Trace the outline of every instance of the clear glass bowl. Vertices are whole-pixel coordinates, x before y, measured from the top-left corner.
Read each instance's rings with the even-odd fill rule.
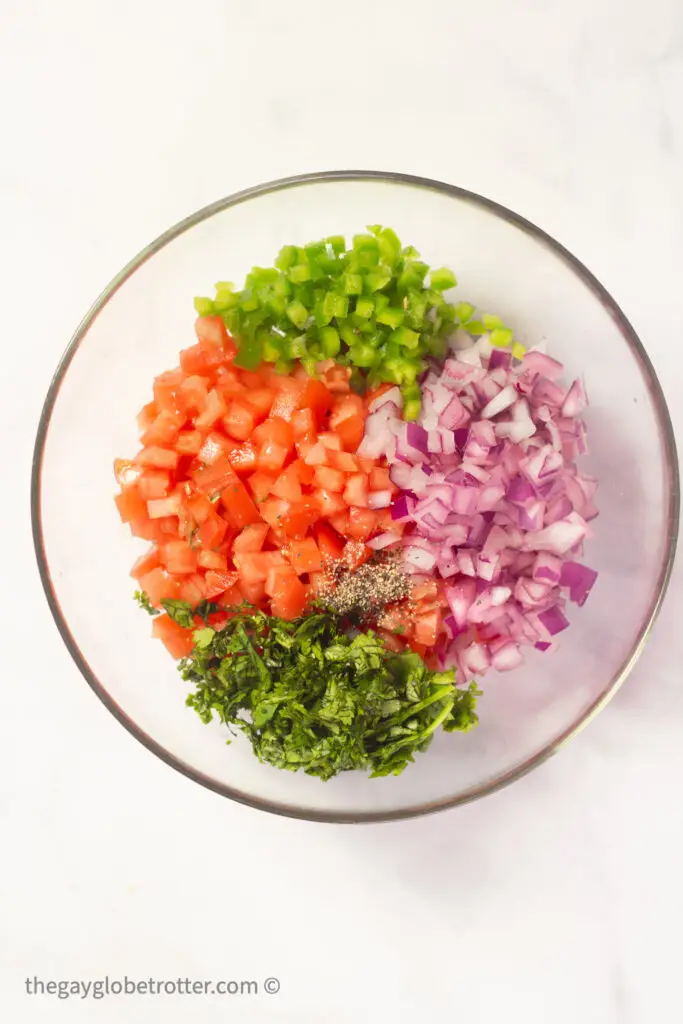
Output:
[[[606,704],[638,658],[662,600],[674,557],[679,501],[675,443],[662,391],[643,346],[614,300],[578,260],[537,227],[493,202],[449,185],[401,175],[366,172],[332,172],[308,175],[259,186],[217,202],[169,230],[135,258],[105,289],[77,330],[57,370],[40,420],[33,468],[32,509],[36,551],[47,598],[61,634],[79,669],[100,699],[132,734],[171,766],[225,796],[273,812],[317,820],[351,822],[404,818],[470,801],[515,780],[558,750]],[[585,467],[601,481],[597,497],[601,513],[585,559],[601,573],[585,608],[571,608],[572,624],[556,653],[529,652],[523,667],[511,673],[486,675],[478,728],[466,736],[442,734],[400,777],[371,780],[357,772],[326,782],[260,765],[243,738],[226,747],[226,731],[218,725],[204,726],[184,704],[186,688],[162,645],[150,638],[150,620],[134,605],[129,568],[145,542],[134,540],[117,518],[111,460],[137,451],[136,411],[148,400],[154,375],[177,364],[177,352],[193,340],[193,295],[207,293],[217,279],[240,282],[253,264],[268,265],[284,243],[302,243],[334,233],[354,234],[369,223],[391,224],[405,243],[415,244],[429,264],[450,266],[459,278],[458,296],[502,316],[528,344],[547,339],[550,352],[566,364],[569,375],[584,375],[591,403],[587,418],[591,452]]]

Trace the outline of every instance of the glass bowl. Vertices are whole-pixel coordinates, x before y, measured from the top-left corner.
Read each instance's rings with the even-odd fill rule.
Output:
[[[595,716],[622,683],[642,649],[664,595],[674,556],[678,522],[679,490],[674,436],[662,391],[643,346],[614,300],[577,259],[536,226],[493,202],[453,186],[399,174],[349,171],[311,174],[257,186],[208,206],[166,232],[128,264],[97,299],[71,340],[49,389],[38,430],[32,478],[32,517],[37,558],[48,601],[63,639],[87,682],[124,727],[169,765],[222,795],[272,812],[320,821],[351,822],[398,819],[454,806],[495,791],[545,761]],[[571,622],[556,653],[528,652],[524,666],[510,673],[486,675],[478,728],[466,735],[441,735],[401,776],[371,780],[359,773],[347,773],[328,782],[260,765],[243,737],[227,746],[224,727],[204,724],[184,705],[187,688],[162,645],[150,638],[150,620],[134,604],[130,565],[145,545],[120,524],[114,502],[113,458],[137,451],[136,412],[149,398],[153,376],[177,364],[177,352],[193,341],[193,295],[208,293],[217,279],[241,282],[253,264],[268,265],[284,243],[302,243],[331,234],[359,232],[369,223],[389,224],[431,264],[450,266],[459,278],[458,296],[503,317],[527,345],[547,340],[550,352],[566,364],[568,375],[583,374],[591,402],[586,418],[591,452],[583,466],[600,481],[595,536],[587,545],[586,561],[601,573],[585,608],[572,607]]]

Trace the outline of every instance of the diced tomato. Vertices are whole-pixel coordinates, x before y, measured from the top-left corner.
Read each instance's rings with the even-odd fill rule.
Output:
[[[301,459],[298,459],[290,465],[296,468],[297,476],[301,484],[307,486],[313,482],[314,476],[314,468],[309,466]]]
[[[291,424],[275,414],[270,417],[253,430],[253,437],[254,443],[258,445],[267,442],[271,442],[281,447],[285,448],[288,452],[292,449],[294,442],[294,434]]]
[[[132,535],[138,538],[157,543],[163,538],[162,532],[159,525],[160,520],[152,521],[148,519],[145,511],[144,518],[134,520],[129,523],[129,527]]]
[[[206,583],[206,599],[211,600],[219,594],[231,589],[238,580],[238,572],[233,572],[209,570],[206,573],[205,579]]]
[[[405,649],[405,644],[400,636],[395,635],[386,630],[378,629],[377,632],[383,642],[385,647],[389,650],[396,653],[402,653]]]
[[[228,525],[226,521],[218,516],[212,515],[199,525],[197,530],[196,541],[199,546],[205,550],[210,550],[218,548],[224,540],[227,531]]]
[[[265,441],[258,452],[257,459],[258,467],[266,471],[277,472],[284,466],[289,453],[286,448],[271,441]]]
[[[368,509],[351,506],[349,510],[349,519],[348,536],[355,540],[362,541],[366,541],[376,529],[377,517],[376,512]]]
[[[170,574],[179,574],[194,573],[197,567],[197,561],[196,554],[187,541],[181,540],[174,540],[164,544],[161,550],[161,556],[167,570]]]
[[[274,529],[280,528],[285,535],[289,538],[299,539],[305,536],[308,529],[319,520],[321,513],[318,505],[308,499],[304,499],[303,501],[289,506],[287,512],[282,517],[281,522],[276,522]]]
[[[368,561],[373,553],[372,549],[362,542],[355,540],[349,540],[345,546],[343,554],[343,561],[347,568],[351,570],[357,569],[361,565]]]
[[[341,558],[344,548],[344,542],[334,530],[325,523],[320,522],[316,524],[314,531],[320,553],[324,561],[337,561]]]
[[[191,375],[201,375],[211,372],[211,358],[196,344],[185,349],[180,352],[180,366],[184,373]]]
[[[236,349],[235,343],[229,334],[221,317],[214,315],[198,317],[195,323],[195,331],[200,346],[203,350],[218,349],[228,355],[234,356]]]
[[[191,474],[192,478],[197,489],[208,496],[212,496],[226,488],[232,482],[238,479],[227,457],[219,457],[212,465],[201,468]]]
[[[360,468],[359,461],[355,455],[345,451],[330,451],[328,456],[330,465],[337,469],[347,473],[358,473]]]
[[[152,605],[159,607],[162,599],[177,599],[179,591],[179,582],[173,578],[160,567],[156,567],[138,579],[142,590],[146,592]]]
[[[246,583],[265,582],[269,569],[275,566],[283,566],[287,564],[286,559],[279,551],[242,552],[235,553],[233,560],[242,584]]]
[[[277,584],[271,597],[272,614],[283,619],[293,619],[303,614],[307,601],[307,589],[294,574],[288,575],[277,575]]]
[[[224,510],[228,513],[229,519],[238,530],[251,523],[257,523],[261,521],[261,516],[257,508],[244,485],[235,475],[221,493],[221,503]]]
[[[162,410],[141,436],[140,440],[143,445],[163,445],[173,443],[180,430],[184,426],[186,419],[185,411],[176,411]]]
[[[117,482],[122,488],[136,483],[144,471],[140,466],[134,465],[130,460],[114,459],[114,471]]]
[[[327,579],[324,572],[309,573],[309,594],[312,598],[323,594],[326,588],[327,583]]]
[[[161,470],[156,470],[150,469],[144,471],[137,485],[140,495],[145,499],[166,497],[170,484],[170,478],[169,473]]]
[[[187,576],[181,580],[179,592],[180,599],[189,603],[192,607],[196,607],[205,597],[205,585],[204,580],[200,575],[193,574]]]
[[[266,500],[271,493],[273,487],[277,479],[277,475],[264,472],[260,470],[248,477],[247,482],[254,496],[256,502],[260,503]]]
[[[348,508],[343,511],[327,517],[330,524],[341,537],[347,537],[349,530],[349,511]]]
[[[246,526],[235,539],[233,546],[235,553],[243,553],[260,551],[263,547],[269,528],[268,524],[260,522],[251,524]]]
[[[241,581],[239,588],[244,600],[258,607],[263,602],[266,595],[264,582],[257,582],[249,584]]]
[[[319,425],[333,407],[334,397],[321,381],[311,378],[306,383],[298,398],[296,409],[311,409]]]
[[[318,440],[303,456],[303,460],[306,465],[313,467],[327,465],[329,461],[328,456],[328,449]]]
[[[228,458],[233,469],[240,475],[244,475],[253,472],[257,466],[257,453],[252,441],[246,441],[228,452]]]
[[[295,441],[303,439],[311,441],[315,441],[316,429],[316,421],[312,409],[308,408],[303,408],[295,411],[292,416],[291,421]]]
[[[353,416],[340,422],[336,428],[336,433],[346,451],[355,452],[359,446],[363,438],[365,425],[362,416]]]
[[[318,441],[329,451],[340,451],[342,447],[342,441],[336,433],[328,432],[323,432],[318,434]]]
[[[335,364],[322,375],[323,384],[332,392],[336,394],[348,394],[350,391],[351,368]]]
[[[181,454],[188,455],[196,455],[199,451],[201,447],[203,438],[201,432],[197,430],[179,431],[175,440],[174,445],[176,451]]]
[[[334,492],[339,492],[343,491],[346,481],[346,476],[342,471],[326,466],[316,466],[314,473],[314,483],[317,487]]]
[[[412,588],[410,597],[412,602],[421,602],[425,601],[432,602],[436,600],[438,596],[438,585],[436,580],[428,580]]]
[[[369,491],[380,491],[390,489],[393,487],[390,477],[390,472],[388,467],[374,467],[369,474]]]
[[[367,507],[368,499],[368,483],[367,476],[359,473],[349,476],[347,483],[344,489],[343,496],[344,500],[348,505],[363,508]]]
[[[379,398],[384,394],[395,387],[395,385],[390,383],[383,383],[372,389],[367,391],[364,398],[366,408],[369,408],[375,400]]]
[[[159,411],[154,400],[144,406],[137,415],[137,422],[138,428],[141,433],[148,429],[157,417]]]
[[[293,463],[282,472],[277,478],[270,492],[277,497],[282,498],[292,503],[301,501],[303,496],[297,465]]]
[[[281,377],[277,383],[279,390],[271,409],[271,416],[280,418],[289,422],[298,406],[299,397],[303,390],[303,383],[290,377]]]
[[[222,571],[227,571],[227,556],[218,551],[210,550],[197,550],[197,561],[198,567],[205,569],[210,569]]]
[[[198,453],[200,461],[206,465],[213,465],[221,456],[229,458],[229,453],[233,450],[234,446],[232,442],[222,434],[212,430],[206,437]]]
[[[217,389],[213,389],[206,395],[206,401],[202,410],[199,415],[195,417],[194,423],[196,428],[200,430],[204,430],[213,426],[218,420],[223,419],[224,424],[228,416],[229,408],[222,394]],[[241,437],[236,438],[240,440],[245,440],[250,435],[248,433]]]
[[[236,440],[245,441],[250,438],[254,430],[255,420],[254,412],[243,399],[232,399],[227,407],[227,411],[222,420],[223,425],[227,433]]]
[[[167,410],[174,413],[180,411],[180,405],[178,399],[178,391],[185,377],[183,370],[179,368],[178,369],[167,371],[155,378],[153,388],[154,399],[159,411],[163,410]]]
[[[130,572],[130,576],[138,581],[145,575],[154,569],[160,566],[161,562],[158,548],[152,547],[144,554],[138,557],[133,566]]]
[[[297,575],[312,572],[320,572],[322,569],[322,560],[318,546],[312,536],[298,541],[294,540],[289,544],[289,553],[292,566]]]
[[[152,635],[163,642],[171,655],[177,660],[190,655],[194,646],[193,635],[193,630],[185,629],[164,613],[154,619],[152,625]]]
[[[156,499],[149,499],[146,503],[147,514],[150,519],[158,519],[178,515],[180,508],[180,496],[175,493],[165,497]]]
[[[247,389],[235,370],[221,365],[216,372],[215,377],[216,387],[227,400],[239,396],[244,397]]]
[[[364,417],[365,413],[363,399],[357,395],[350,394],[342,398],[337,398],[333,409],[329,419],[329,426],[332,431],[337,431],[338,426],[344,421],[355,416]]]
[[[179,457],[177,451],[156,446],[148,446],[140,451],[134,458],[134,463],[138,465],[167,469],[175,469]]]
[[[265,583],[265,591],[266,595],[272,598],[275,593],[280,589],[281,583],[279,577],[283,576],[290,577],[293,575],[293,570],[291,565],[279,565],[275,566],[271,566],[268,571]]]
[[[206,402],[209,391],[211,387],[211,381],[208,377],[194,374],[186,377],[179,387],[179,398],[183,408],[198,414],[203,408]]]
[[[256,418],[259,422],[265,418],[269,413],[275,398],[275,393],[269,389],[260,387],[262,388],[247,389],[244,394],[244,400],[252,409]]]
[[[321,488],[317,488],[312,493],[312,497],[319,507],[321,514],[325,517],[329,517],[346,510],[347,505],[345,500],[340,493],[331,491]]]
[[[136,484],[123,489],[120,494],[116,495],[115,500],[119,513],[122,523],[145,519],[147,516],[147,508],[146,501],[141,495]]]

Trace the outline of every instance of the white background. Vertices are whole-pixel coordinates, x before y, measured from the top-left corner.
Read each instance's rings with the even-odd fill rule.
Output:
[[[333,827],[282,820],[228,803],[170,770],[131,738],[96,700],[63,649],[40,590],[30,541],[28,487],[34,429],[53,369],[81,315],[114,273],[149,240],[192,210],[249,184],[307,170],[353,167],[400,170],[443,179],[490,196],[537,222],[583,259],[624,307],[654,359],[680,436],[683,302],[683,9],[678,0],[420,0],[192,1],[64,0],[60,3],[0,0],[0,423],[3,455],[0,485],[2,688],[0,711],[0,1017],[15,1024],[46,1021],[291,1022],[298,1024],[430,1021],[469,1024],[648,1024],[681,1020],[680,923],[683,908],[682,575],[679,567],[650,644],[628,682],[602,716],[560,756],[510,789],[477,804],[430,818],[391,826]],[[24,978],[95,978],[109,976],[281,979],[279,995],[236,998],[144,997],[83,1002],[25,995]]]

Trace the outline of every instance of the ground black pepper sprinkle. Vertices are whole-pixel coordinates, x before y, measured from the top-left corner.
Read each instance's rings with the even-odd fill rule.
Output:
[[[392,553],[375,556],[358,568],[352,571],[340,562],[334,562],[325,567],[323,583],[320,592],[321,601],[332,610],[341,615],[357,616],[361,619],[372,618],[387,605],[407,598],[411,590],[411,581],[404,571],[398,556]]]

